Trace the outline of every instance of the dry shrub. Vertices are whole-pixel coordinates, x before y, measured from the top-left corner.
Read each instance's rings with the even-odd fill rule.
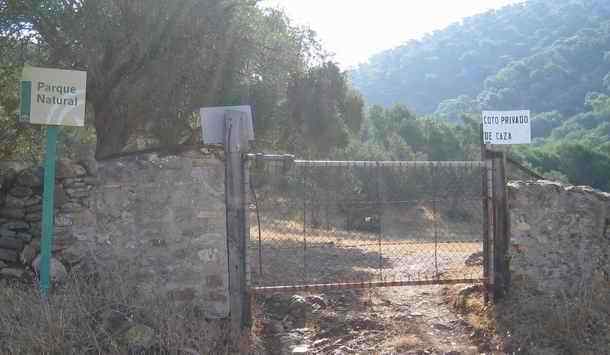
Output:
[[[557,294],[553,297],[522,289],[518,290],[496,307],[496,315],[497,323],[504,331],[511,332],[519,342],[525,353],[538,354],[546,352],[557,354],[607,354],[610,347],[610,285],[607,278],[602,275],[597,275],[591,285],[580,287],[578,295]]]
[[[129,264],[117,263],[112,267],[96,267],[93,272],[81,268],[72,270],[68,279],[64,284],[54,289],[47,302],[43,302],[35,286],[15,282],[0,289],[0,354],[118,354],[141,353],[167,354],[226,353],[226,322],[205,320],[200,305],[179,302],[160,294],[145,295],[128,276]],[[149,349],[135,348],[125,340],[125,332],[135,324],[147,326],[154,331],[154,338]]]

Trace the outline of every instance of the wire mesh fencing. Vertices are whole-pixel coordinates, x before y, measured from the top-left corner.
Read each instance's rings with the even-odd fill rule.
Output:
[[[303,161],[287,159],[267,160],[250,161],[249,178],[250,183],[248,205],[250,228],[249,253],[250,282],[253,287],[264,287],[327,284],[370,283],[382,284],[400,281],[457,282],[465,280],[480,280],[483,276],[483,233],[485,222],[482,202],[484,194],[482,182],[486,173],[486,165],[482,162],[373,162]]]

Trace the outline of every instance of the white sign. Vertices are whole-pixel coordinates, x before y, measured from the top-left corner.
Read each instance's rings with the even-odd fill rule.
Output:
[[[246,141],[250,141],[254,140],[254,133],[252,119],[252,112],[251,107],[247,105],[241,106],[230,106],[210,107],[200,108],[200,115],[202,131],[202,136],[204,144],[223,144],[225,139],[224,133],[225,123],[225,117],[228,112],[235,111],[245,114],[244,121],[241,128]]]
[[[32,124],[78,126],[84,126],[86,97],[86,72],[32,67],[26,66],[23,70],[21,85],[21,120],[28,121]]]
[[[529,109],[519,111],[483,111],[482,117],[483,129],[483,138],[485,144],[503,145],[524,144],[531,144],[531,122]]]

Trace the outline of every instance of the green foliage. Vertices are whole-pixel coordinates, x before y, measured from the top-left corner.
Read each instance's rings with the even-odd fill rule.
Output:
[[[66,141],[91,141],[91,127],[95,127],[98,158],[126,150],[148,148],[140,145],[160,145],[192,143],[197,140],[197,127],[193,127],[193,112],[204,106],[251,104],[255,110],[255,129],[260,148],[291,150],[297,147],[311,147],[312,155],[327,155],[330,151],[347,144],[348,134],[359,132],[363,114],[363,101],[359,94],[350,90],[344,76],[335,65],[328,63],[314,32],[307,28],[294,26],[282,11],[259,7],[256,0],[161,0],[128,2],[116,0],[59,1],[54,0],[0,1],[0,42],[8,54],[3,60],[3,64],[19,67],[25,63],[58,68],[87,70],[88,129],[82,138],[75,131],[65,130],[61,137]]]
[[[340,157],[345,158],[365,160],[465,160],[478,159],[480,155],[479,125],[476,118],[466,115],[462,117],[463,124],[459,125],[430,117],[418,117],[405,107],[398,105],[386,110],[380,106],[372,106],[369,110],[362,127],[359,139],[353,138],[348,147],[340,153]]]
[[[21,67],[17,66],[0,66],[0,143],[0,160],[19,160],[32,162],[36,162],[40,160],[42,152],[41,142],[43,137],[42,132],[40,128],[26,124],[21,124],[17,122],[17,115],[19,107],[19,80],[21,73]]]
[[[465,19],[461,22],[429,35],[418,41],[411,41],[397,48],[380,53],[351,73],[353,81],[370,103],[388,106],[401,102],[421,113],[437,112],[453,121],[460,116],[453,113],[457,107],[464,113],[470,112],[471,108],[496,109],[528,108],[536,112],[557,111],[567,116],[579,112],[583,99],[588,92],[602,90],[608,86],[610,67],[608,48],[610,44],[610,4],[604,0],[538,0],[509,6]]]
[[[349,92],[345,76],[336,65],[331,62],[327,62],[322,65],[311,68],[303,74],[294,76],[288,88],[287,101],[288,120],[283,123],[285,146],[289,149],[311,158],[316,157],[322,158],[327,157],[336,149],[345,147],[348,143],[350,131],[355,132],[359,131],[362,120],[363,110],[363,101],[357,94]]]

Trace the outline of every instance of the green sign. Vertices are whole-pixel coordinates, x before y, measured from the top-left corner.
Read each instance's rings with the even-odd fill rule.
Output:
[[[20,86],[20,108],[19,121],[37,124],[47,125],[46,150],[44,165],[43,203],[42,232],[39,271],[40,290],[43,297],[47,298],[50,285],[50,264],[52,256],[52,250],[54,226],[54,196],[56,153],[58,126],[64,125],[71,126],[84,126],[86,93],[86,72],[66,70],[30,67],[26,66],[23,71]]]

